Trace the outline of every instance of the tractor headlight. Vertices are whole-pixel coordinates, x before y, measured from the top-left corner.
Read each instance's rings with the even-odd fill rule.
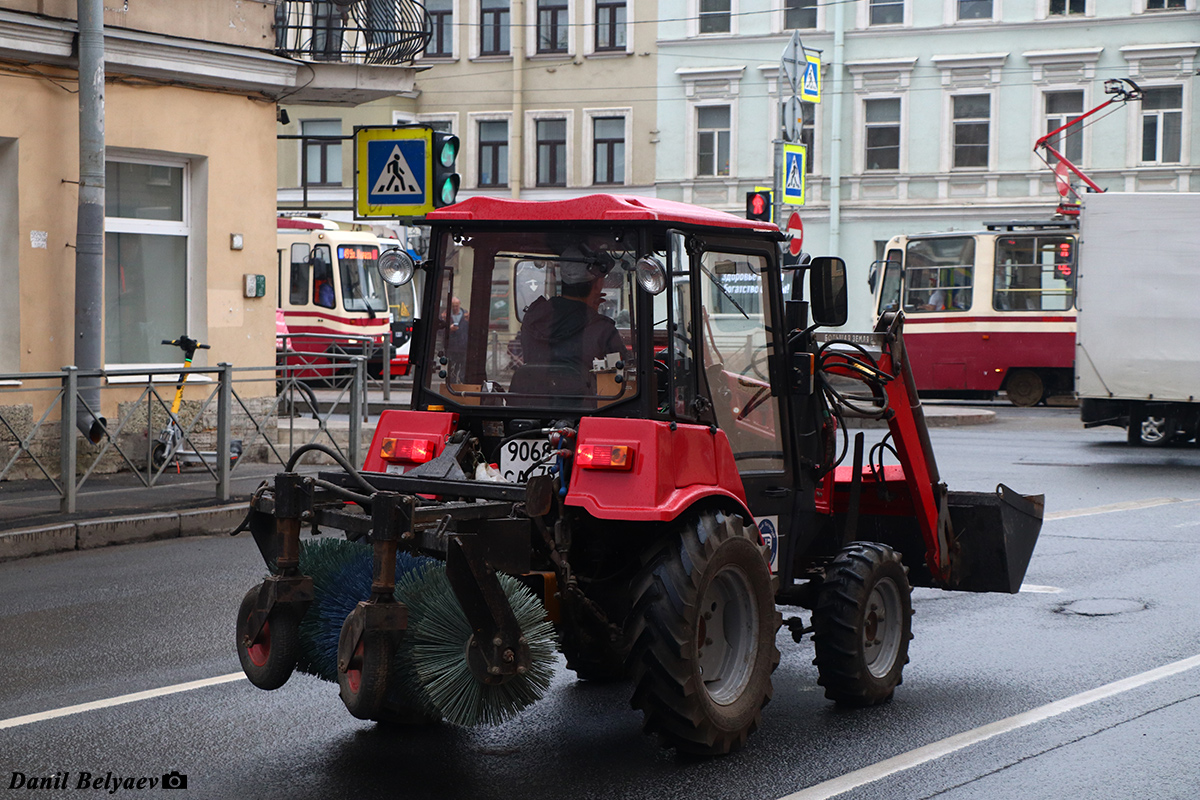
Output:
[[[636,267],[636,278],[639,285],[647,292],[653,295],[661,293],[665,288],[667,282],[665,268],[661,260],[654,256],[645,256],[638,260]]]
[[[383,279],[392,286],[401,286],[407,283],[412,279],[415,269],[415,265],[411,257],[404,251],[397,249],[390,249],[383,252],[378,258],[378,269]]]

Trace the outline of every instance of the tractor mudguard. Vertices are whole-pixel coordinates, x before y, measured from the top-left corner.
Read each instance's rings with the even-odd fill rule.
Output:
[[[726,433],[713,427],[639,419],[586,417],[580,421],[565,504],[582,508],[596,518],[635,521],[671,521],[704,497],[718,496],[736,503],[750,519],[745,492]],[[579,457],[584,448],[603,449],[614,447],[628,447],[626,464],[613,465]]]
[[[458,418],[457,413],[407,410],[383,410],[364,461],[363,470],[369,472],[405,471],[440,455],[450,434],[455,430]],[[426,442],[433,442],[433,447],[429,452],[413,453],[413,443],[418,443],[418,448]],[[390,446],[385,446],[390,439]]]

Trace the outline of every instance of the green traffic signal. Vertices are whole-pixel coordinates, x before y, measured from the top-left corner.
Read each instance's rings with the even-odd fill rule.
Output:
[[[453,170],[460,146],[460,140],[455,135],[435,130],[432,134],[432,151],[435,155],[432,166],[433,185],[434,189],[432,203],[435,208],[450,205],[456,202],[456,197],[460,182],[460,176]]]

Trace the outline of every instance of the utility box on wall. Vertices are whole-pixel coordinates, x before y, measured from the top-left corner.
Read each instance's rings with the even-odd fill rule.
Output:
[[[265,275],[257,274],[244,274],[244,294],[246,298],[253,298],[264,297],[266,292],[266,284]]]

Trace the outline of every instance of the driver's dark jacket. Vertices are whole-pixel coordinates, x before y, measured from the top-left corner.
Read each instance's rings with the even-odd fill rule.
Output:
[[[528,365],[547,365],[566,368],[576,371],[580,378],[579,392],[595,392],[595,379],[591,371],[593,360],[602,358],[611,353],[620,353],[622,360],[627,360],[627,350],[614,322],[609,318],[600,314],[582,301],[557,296],[552,298],[540,298],[531,305],[525,315],[520,336],[523,362]]]

